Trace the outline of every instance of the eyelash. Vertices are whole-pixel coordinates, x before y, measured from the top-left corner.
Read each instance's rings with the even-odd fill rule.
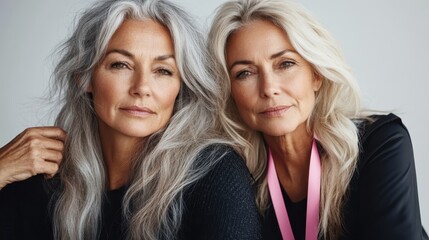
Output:
[[[129,66],[124,62],[115,62],[110,65],[110,68],[115,69],[129,69]],[[160,68],[156,70],[156,72],[162,75],[171,76],[173,75],[173,72],[165,68]]]
[[[160,68],[156,70],[156,72],[162,75],[168,76],[172,76],[173,74],[173,72],[165,68]]]
[[[291,67],[295,65],[296,63],[292,61],[287,60],[289,61],[284,61],[279,64],[280,66],[280,68],[286,69]]]
[[[244,70],[239,72],[238,72],[235,77],[236,79],[240,80],[244,79],[248,77],[252,74],[249,70]]]
[[[239,72],[238,72],[235,76],[236,79],[241,80],[246,78],[252,74],[252,72],[248,70],[244,70]],[[282,69],[287,69],[296,65],[296,63],[292,61],[288,60],[286,61],[284,61],[279,64],[279,68]]]
[[[110,68],[115,69],[129,69],[128,65],[124,62],[115,62],[111,64],[110,67]]]

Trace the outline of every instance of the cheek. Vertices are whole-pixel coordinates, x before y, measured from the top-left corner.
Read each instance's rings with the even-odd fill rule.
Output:
[[[307,115],[310,114],[315,104],[315,93],[311,87],[305,89],[301,89],[301,93],[298,101],[300,102],[301,108],[304,112],[306,116]]]
[[[257,98],[253,96],[250,92],[242,89],[232,88],[231,90],[231,94],[234,101],[240,117],[246,124],[252,126],[254,115],[253,110],[255,106]]]
[[[114,98],[118,91],[121,91],[120,86],[119,87],[117,76],[111,76],[113,75],[107,73],[103,70],[98,69],[93,76],[91,84],[91,90],[93,97],[94,103],[98,101],[98,104],[104,104],[105,102],[109,102]]]
[[[179,83],[175,83],[168,86],[162,87],[158,89],[158,94],[157,94],[160,106],[162,110],[167,111],[170,116],[171,116],[174,106],[176,99],[180,90],[180,81]]]
[[[254,97],[253,97],[251,89],[245,86],[237,86],[233,84],[232,83],[231,90],[231,95],[234,100],[236,105],[239,110],[250,108],[253,104],[252,100],[256,98]]]
[[[312,75],[308,74],[305,75],[301,76],[300,76],[295,79],[297,81],[293,81],[288,84],[288,92],[289,94],[300,102],[303,102],[311,104],[314,100],[315,96],[314,87],[312,79]]]
[[[128,95],[127,83],[126,79],[115,76],[99,71],[94,76],[92,80],[91,86],[93,101],[94,110],[98,116],[106,120],[106,118],[110,118],[114,112],[114,111],[123,98]]]
[[[93,84],[92,90],[93,102],[95,106],[106,106],[106,107],[111,104],[113,104],[118,97],[118,93],[119,89],[118,90],[117,86],[112,86],[112,84],[108,84],[106,81],[106,84]]]

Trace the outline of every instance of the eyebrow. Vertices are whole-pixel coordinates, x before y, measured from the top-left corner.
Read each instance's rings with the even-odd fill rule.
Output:
[[[270,58],[271,60],[279,57],[289,52],[294,53],[298,53],[294,50],[286,49],[284,50],[283,50],[277,53],[272,54]]]
[[[112,53],[118,53],[127,57],[131,58],[135,58],[135,55],[128,51],[123,49],[112,49],[106,53],[106,56]],[[154,60],[159,61],[163,61],[168,59],[171,58],[174,60],[175,58],[173,54],[168,54],[164,55],[156,56]]]
[[[170,54],[171,55],[162,55],[155,58],[155,60],[160,61],[161,61],[171,58],[174,60],[175,60],[175,59],[174,55]]]
[[[131,53],[123,49],[113,49],[109,51],[106,54],[106,56],[112,53],[118,53],[122,55],[124,55],[131,58],[134,58],[134,55]]]
[[[238,60],[240,61],[236,61],[229,67],[229,71],[231,71],[234,66],[239,65],[244,65],[253,64],[253,61],[247,60]]]
[[[270,60],[277,58],[289,52],[298,54],[297,53],[295,50],[285,49],[281,51],[273,54],[270,56]],[[234,62],[229,69],[229,71],[236,65],[241,65],[239,64],[245,65],[250,64],[254,64],[254,62],[249,60],[239,60]]]

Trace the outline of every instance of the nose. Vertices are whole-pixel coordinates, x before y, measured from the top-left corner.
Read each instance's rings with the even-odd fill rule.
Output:
[[[149,96],[151,95],[150,76],[152,76],[146,72],[148,71],[136,71],[133,76],[131,82],[129,92],[130,95],[137,97]]]
[[[274,73],[269,71],[262,71],[260,75],[259,83],[260,93],[260,97],[265,98],[267,98],[272,97],[279,94],[280,93],[278,84],[277,83],[276,78]]]

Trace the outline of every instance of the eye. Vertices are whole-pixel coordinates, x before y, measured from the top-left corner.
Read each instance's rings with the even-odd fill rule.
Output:
[[[243,71],[238,72],[235,77],[236,79],[241,80],[246,78],[250,76],[251,74],[252,76],[252,72],[251,72],[247,70],[243,70]]]
[[[128,65],[124,62],[115,62],[111,64],[110,63],[110,68],[115,69],[129,69]]]
[[[286,61],[284,61],[280,63],[280,68],[285,69],[289,68],[295,65],[296,63],[292,61],[288,60]]]
[[[171,76],[173,75],[173,72],[165,68],[160,68],[159,70],[158,68],[156,72],[160,74],[160,75]]]

